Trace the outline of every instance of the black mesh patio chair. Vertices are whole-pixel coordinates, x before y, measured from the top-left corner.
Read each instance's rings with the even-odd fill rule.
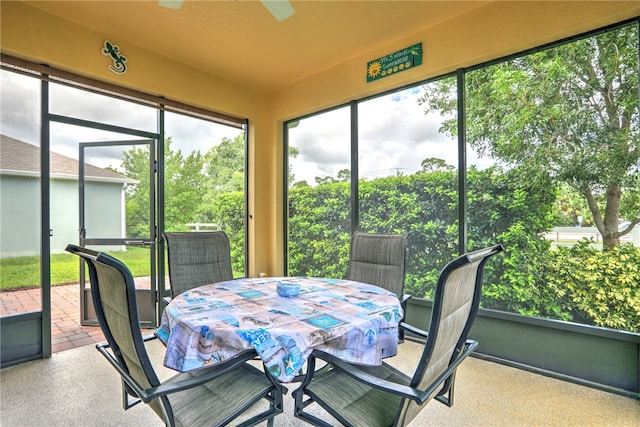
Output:
[[[168,232],[162,233],[167,243],[169,277],[172,297],[199,286],[233,279],[229,238],[224,231],[213,231],[211,232]]]
[[[272,427],[274,417],[282,412],[283,394],[286,390],[269,374],[246,362],[258,354],[253,350],[245,351],[236,357],[208,367],[176,375],[161,383],[158,378],[146,351],[145,342],[157,338],[153,336],[143,337],[140,328],[133,277],[127,267],[118,260],[106,254],[69,244],[65,250],[81,257],[88,263],[92,295],[98,321],[107,341],[96,345],[98,350],[120,374],[123,384],[123,406],[125,410],[141,402],[148,404],[164,422],[168,426],[222,426],[233,422],[256,404],[264,400],[266,409],[256,407],[236,425],[249,426],[265,421]]]
[[[437,282],[430,326],[428,333],[405,323],[401,324],[410,332],[426,339],[421,357],[411,377],[386,363],[379,366],[358,366],[349,364],[329,354],[315,350],[309,359],[307,373],[300,387],[293,392],[295,403],[295,416],[317,426],[331,425],[304,410],[315,401],[340,423],[346,426],[405,426],[412,421],[432,398],[448,406],[453,406],[454,380],[456,369],[472,352],[478,346],[478,342],[467,338],[477,313],[481,293],[483,268],[489,257],[503,250],[501,244],[463,255],[450,263],[443,269]],[[326,362],[330,368],[315,371],[316,358]]]
[[[404,312],[406,312],[407,301],[411,295],[403,295],[403,291],[405,275],[405,266],[406,250],[408,234],[380,234],[355,231],[351,237],[350,254],[346,279],[376,285],[396,294],[400,300]],[[403,330],[399,328],[399,339],[403,341]]]

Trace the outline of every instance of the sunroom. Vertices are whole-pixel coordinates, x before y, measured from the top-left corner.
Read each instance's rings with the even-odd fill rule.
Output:
[[[35,360],[58,357],[52,351],[51,288],[75,284],[82,325],[96,327],[87,276],[63,249],[68,242],[104,250],[123,260],[143,285],[136,290],[144,329],[157,327],[169,289],[163,231],[225,230],[231,241],[235,277],[284,276],[344,277],[352,231],[408,233],[405,293],[411,294],[406,318],[427,329],[434,283],[441,268],[460,253],[501,242],[507,250],[487,266],[481,310],[471,335],[480,342],[474,362],[497,363],[633,401],[630,425],[639,420],[640,370],[640,214],[638,178],[640,159],[638,75],[640,8],[639,2],[381,1],[292,1],[273,6],[264,1],[146,1],[126,2],[10,1],[1,4],[2,137],[39,147],[38,170],[29,176],[4,163],[10,155],[0,152],[2,294],[29,287],[39,290],[39,305],[18,313],[2,310],[2,369],[23,369]],[[96,185],[84,185],[86,167],[121,177],[118,228],[105,231],[105,201]],[[56,155],[75,160],[78,166],[64,179],[78,181],[64,198],[55,192],[61,179],[52,168]],[[9,178],[19,176],[40,192],[16,192]]]

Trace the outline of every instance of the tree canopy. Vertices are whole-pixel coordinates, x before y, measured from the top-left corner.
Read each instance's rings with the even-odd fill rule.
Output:
[[[244,191],[244,135],[240,134],[233,139],[224,137],[218,145],[214,145],[203,155],[197,150],[184,154],[179,150],[174,150],[171,136],[165,139],[165,229],[170,230],[184,230],[187,224],[195,222],[213,222],[211,207],[217,197],[223,194]],[[128,234],[137,237],[148,236],[149,212],[149,153],[146,147],[135,147],[125,153],[122,166],[124,174],[139,181],[137,185],[130,187],[127,191],[127,220]]]
[[[580,193],[587,203],[594,224],[603,236],[604,246],[610,248],[619,244],[619,238],[640,222],[640,184],[637,177],[640,164],[639,124],[639,102],[638,25],[634,24],[466,73],[466,141],[478,154],[490,157],[506,165],[524,167],[525,179],[532,180],[543,175],[570,186]],[[424,93],[419,102],[426,107],[426,113],[436,111],[450,118],[457,108],[455,80],[445,79],[424,87]],[[451,135],[457,135],[457,117],[443,120],[442,130]],[[620,219],[627,219],[630,223],[622,230],[618,229]]]

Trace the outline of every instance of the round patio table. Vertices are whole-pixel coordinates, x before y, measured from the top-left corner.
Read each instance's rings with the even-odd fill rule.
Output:
[[[282,277],[278,278],[243,278],[198,287],[176,296],[164,310],[160,326],[155,333],[167,346],[164,365],[182,372],[200,368],[228,359],[247,349],[255,349],[271,374],[283,383],[293,381],[313,349],[320,349],[351,363],[380,366],[383,358],[396,355],[398,342],[398,323],[403,314],[398,297],[393,293],[369,284],[339,279],[303,277]],[[299,285],[299,294],[291,297],[279,296],[277,286],[282,283]]]

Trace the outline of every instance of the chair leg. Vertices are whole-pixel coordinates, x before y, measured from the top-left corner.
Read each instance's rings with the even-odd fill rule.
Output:
[[[306,401],[302,388],[293,391],[294,402],[294,416],[305,421],[310,424],[319,427],[333,427],[332,424],[329,424],[322,420],[304,411],[306,407],[314,403],[314,401],[309,397]]]
[[[454,403],[454,393],[455,379],[455,375],[457,371],[454,371],[450,377],[446,380],[445,384],[446,390],[442,393],[436,396],[434,399],[448,406],[448,407],[452,407]]]
[[[307,361],[307,371],[305,375],[300,375],[302,382],[301,386],[292,393],[294,400],[294,416],[307,422],[315,426],[322,427],[332,427],[331,425],[316,417],[304,411],[306,407],[314,403],[313,397],[309,396],[305,401],[305,389],[309,384],[314,376],[321,373],[325,370],[329,369],[330,365],[326,364],[316,370],[316,359],[312,355]]]
[[[126,383],[122,379],[122,389],[123,403],[123,407],[126,411],[127,410],[141,402],[141,399],[138,398],[133,396],[132,394],[128,392]],[[134,399],[129,399],[130,396],[134,397]]]

